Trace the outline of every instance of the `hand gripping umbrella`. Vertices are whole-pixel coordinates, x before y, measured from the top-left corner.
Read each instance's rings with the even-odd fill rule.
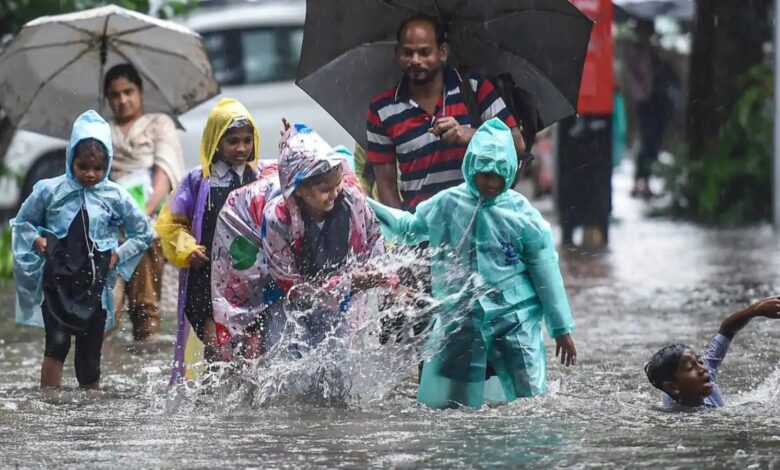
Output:
[[[517,86],[534,94],[545,126],[575,113],[581,76],[593,22],[566,0],[308,0],[302,54],[295,82],[326,110],[363,146],[366,141],[365,117],[369,102],[374,95],[397,83],[401,75],[394,53],[397,28],[404,19],[415,14],[425,14],[436,18],[448,25],[451,49],[449,65],[467,68],[488,75],[511,74]]]
[[[69,136],[73,120],[86,109],[101,109],[103,104],[103,75],[114,65],[125,62],[132,63],[144,79],[144,110],[148,112],[162,112],[174,117],[218,94],[220,90],[198,34],[182,26],[111,5],[81,12],[39,18],[26,24],[0,57],[0,104],[16,127],[62,138]]]

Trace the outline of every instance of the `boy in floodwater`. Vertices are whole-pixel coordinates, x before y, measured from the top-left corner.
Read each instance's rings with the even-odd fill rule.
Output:
[[[755,317],[761,316],[774,319],[780,318],[780,297],[771,297],[759,301],[727,317],[722,323],[718,332],[713,338],[707,351],[702,355],[697,354],[687,346],[682,344],[673,344],[665,347],[654,354],[644,368],[649,381],[656,388],[663,392],[662,405],[682,409],[723,407],[724,401],[716,382],[718,369],[726,354],[731,341],[736,334]]]
[[[39,181],[10,224],[12,228],[14,262],[13,267],[17,298],[17,322],[45,328],[45,343],[40,382],[42,388],[59,388],[62,382],[63,366],[71,345],[71,337],[75,336],[75,374],[80,387],[84,389],[98,389],[101,374],[100,363],[104,331],[113,328],[114,312],[112,288],[118,274],[128,281],[152,240],[151,227],[131,196],[124,188],[108,180],[113,155],[110,125],[96,112],[91,110],[76,118],[66,153],[65,175]],[[119,228],[124,227],[125,239],[120,245]]]
[[[465,183],[441,192],[418,206],[414,214],[393,209],[370,200],[387,238],[409,245],[429,240],[431,251],[432,290],[435,297],[446,305],[437,317],[426,348],[433,356],[424,362],[417,400],[435,409],[462,405],[479,408],[485,401],[510,401],[520,397],[528,397],[546,392],[546,355],[541,323],[546,322],[548,332],[557,342],[556,354],[567,366],[576,363],[576,348],[571,336],[574,326],[549,225],[523,195],[510,190],[519,166],[511,130],[499,119],[490,119],[477,130],[468,146],[462,166]],[[490,368],[498,376],[503,394],[495,396],[485,385]],[[477,273],[487,292],[483,295],[474,295],[474,290],[464,289],[474,278]]]

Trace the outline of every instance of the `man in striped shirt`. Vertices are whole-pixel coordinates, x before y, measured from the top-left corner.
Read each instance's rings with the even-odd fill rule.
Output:
[[[473,94],[476,109],[482,121],[495,117],[502,119],[511,129],[519,156],[524,152],[524,145],[518,124],[491,83],[480,77],[461,77],[457,71],[445,65],[449,51],[444,28],[430,17],[417,16],[404,21],[398,31],[396,53],[403,76],[399,84],[374,97],[369,107],[367,122],[367,161],[373,165],[379,200],[386,205],[413,211],[417,205],[440,191],[460,184],[463,180],[461,165],[468,144],[475,131],[464,91]]]

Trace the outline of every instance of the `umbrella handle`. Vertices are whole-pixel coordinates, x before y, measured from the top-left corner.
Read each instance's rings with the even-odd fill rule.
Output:
[[[104,71],[105,65],[107,61],[107,54],[108,46],[107,41],[107,37],[105,34],[101,36],[100,53],[100,68],[98,84],[99,89],[98,91],[99,103],[98,101],[99,114],[103,114],[104,100],[105,102],[103,83],[104,75]]]

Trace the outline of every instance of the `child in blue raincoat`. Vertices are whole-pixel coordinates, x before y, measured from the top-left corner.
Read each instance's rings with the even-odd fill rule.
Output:
[[[104,331],[113,328],[114,311],[112,290],[116,273],[129,280],[142,254],[147,250],[152,239],[152,232],[146,218],[128,192],[120,186],[107,179],[113,157],[110,126],[97,112],[89,110],[75,120],[66,155],[66,173],[58,177],[39,181],[10,224],[12,228],[13,268],[17,296],[16,317],[19,323],[45,328],[45,348],[41,374],[41,387],[57,387],[61,386],[63,366],[71,345],[71,336],[75,336],[75,370],[79,386],[88,389],[99,389],[100,357]],[[119,227],[124,227],[125,243],[119,244]]]
[[[431,357],[424,362],[417,400],[436,409],[461,405],[479,408],[486,400],[486,371],[492,369],[500,381],[502,392],[488,398],[510,401],[518,397],[527,397],[546,392],[546,356],[541,324],[545,321],[549,333],[557,342],[556,354],[566,366],[576,362],[576,349],[571,335],[574,326],[549,226],[522,194],[509,190],[518,169],[518,161],[510,129],[498,119],[490,119],[477,130],[468,146],[462,166],[465,182],[420,204],[413,215],[370,201],[387,237],[401,243],[412,244],[429,241],[432,252],[431,263],[433,295],[444,301],[443,309],[436,319],[427,347]],[[463,289],[471,283],[475,289]]]

